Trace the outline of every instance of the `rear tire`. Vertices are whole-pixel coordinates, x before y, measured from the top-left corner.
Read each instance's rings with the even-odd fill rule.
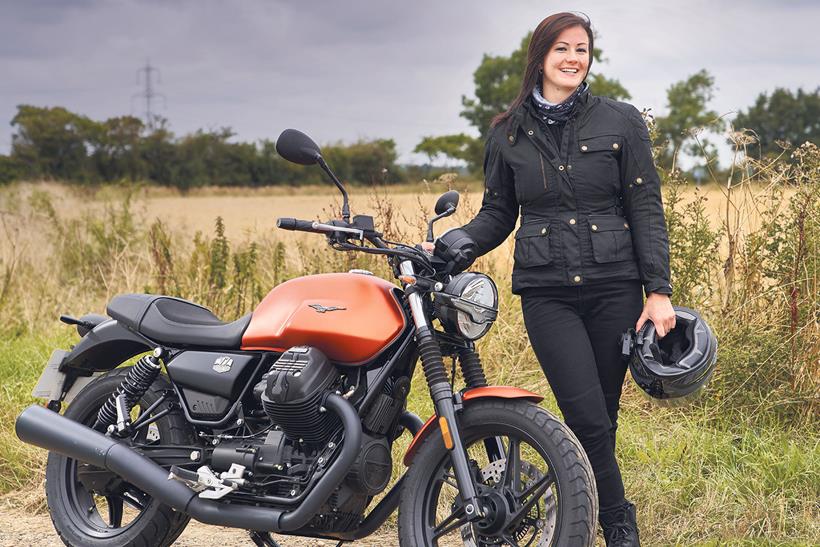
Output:
[[[480,547],[500,545],[543,546],[547,545],[589,547],[595,544],[598,508],[596,484],[588,460],[578,441],[566,426],[546,410],[523,400],[489,399],[469,404],[459,418],[459,428],[475,475],[481,478],[476,484],[488,503],[503,508],[497,514],[510,514],[524,505],[531,505],[519,522],[504,521],[500,516],[496,524],[458,525],[459,519],[447,520],[460,510],[461,503],[455,484],[450,457],[437,430],[430,434],[420,447],[408,472],[399,507],[399,540],[402,547],[445,545],[462,545]],[[484,440],[494,443],[500,437],[505,452],[499,460],[490,458]],[[450,522],[457,526],[437,539],[435,529],[447,529]],[[507,468],[508,456],[517,453],[519,464]],[[506,476],[514,477],[512,489],[505,481]]]
[[[105,472],[51,451],[48,457],[46,472],[46,498],[52,521],[59,536],[66,545],[77,547],[167,546],[174,542],[186,527],[190,517],[162,504],[124,481],[115,488],[118,493],[100,492],[79,480],[78,470]],[[119,368],[88,384],[77,396],[65,412],[64,417],[92,426],[98,410],[119,386],[129,368]],[[190,445],[194,441],[190,426],[179,411],[173,411],[147,427],[145,443],[152,440],[166,444]],[[165,376],[159,376],[138,403],[139,408],[146,408],[160,397],[163,391],[172,389]],[[167,407],[164,402],[155,412]],[[109,481],[104,488],[109,489],[113,483]]]

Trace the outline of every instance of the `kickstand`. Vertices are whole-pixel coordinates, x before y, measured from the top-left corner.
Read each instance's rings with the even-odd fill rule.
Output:
[[[271,532],[249,531],[250,538],[254,543],[258,547],[280,547],[278,543],[274,540],[270,533]]]

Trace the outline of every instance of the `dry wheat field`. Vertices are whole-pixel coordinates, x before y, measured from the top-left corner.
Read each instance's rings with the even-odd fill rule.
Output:
[[[675,301],[704,311],[720,341],[718,369],[705,395],[692,408],[659,410],[644,399],[627,383],[619,428],[618,450],[628,493],[638,506],[643,538],[647,545],[819,545],[820,534],[820,311],[817,307],[820,228],[820,156],[815,149],[811,166],[783,169],[784,174],[728,185],[665,184],[664,192],[670,236]],[[226,320],[248,312],[272,286],[299,274],[363,267],[388,276],[384,263],[329,250],[318,235],[276,230],[277,216],[324,220],[338,216],[341,200],[334,188],[198,189],[185,194],[149,186],[81,188],[51,183],[25,183],[0,188],[0,394],[0,505],[13,513],[42,511],[42,451],[24,446],[15,439],[12,427],[15,414],[32,401],[29,394],[51,349],[73,343],[75,334],[55,320],[59,314],[101,313],[109,297],[122,292],[166,292],[201,302]],[[463,182],[450,177],[406,186],[350,189],[352,214],[373,214],[378,228],[395,240],[420,242],[437,196],[452,187],[462,192],[458,213],[436,225],[436,232],[465,223],[480,209],[481,182]],[[550,392],[527,341],[517,299],[510,294],[511,238],[474,267],[493,275],[501,291],[500,319],[479,345],[492,382],[522,386],[546,394]],[[409,409],[425,417],[432,411],[422,381],[415,382]],[[558,412],[550,396],[543,404]]]
[[[197,189],[183,195],[176,191],[147,188],[136,191],[135,212],[148,222],[160,218],[173,229],[192,234],[196,231],[211,232],[217,216],[225,220],[226,235],[231,239],[264,234],[275,234],[283,239],[297,235],[276,230],[276,218],[285,216],[307,219],[327,219],[333,211],[337,211],[341,203],[340,195],[332,186],[301,189],[263,191],[250,189]],[[438,195],[450,188],[443,184],[409,185],[405,187],[355,188],[350,191],[351,214],[373,214],[377,212],[374,195],[387,195],[400,213],[396,218],[400,228],[418,227],[418,220],[430,212]],[[121,197],[124,190],[106,189],[90,193],[51,183],[25,184],[18,188],[22,195],[29,195],[36,190],[48,192],[59,201],[58,213],[67,219]],[[452,187],[461,191],[460,213],[451,221],[445,220],[436,225],[441,229],[454,226],[467,217],[462,211],[476,212],[480,206],[482,193],[478,182],[468,182],[461,185],[455,183]],[[725,215],[725,189],[714,184],[702,187],[688,189],[686,194],[700,194],[706,198],[708,216],[715,226],[719,225]]]

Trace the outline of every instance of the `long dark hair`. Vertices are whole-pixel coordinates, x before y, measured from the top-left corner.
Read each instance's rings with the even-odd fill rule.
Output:
[[[541,70],[545,57],[562,32],[571,27],[580,26],[586,31],[588,38],[589,64],[587,74],[592,65],[593,55],[594,39],[590,21],[587,17],[577,13],[561,12],[549,16],[541,21],[534,31],[528,47],[526,68],[522,80],[522,84],[517,96],[506,111],[495,116],[490,124],[492,128],[509,118],[511,114],[527,100],[541,77]]]

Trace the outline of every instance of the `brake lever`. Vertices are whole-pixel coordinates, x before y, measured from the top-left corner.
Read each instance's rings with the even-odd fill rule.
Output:
[[[337,240],[341,240],[346,238],[340,238],[335,234],[339,232],[352,234],[357,239],[364,240],[364,232],[363,230],[346,226],[338,226],[332,223],[338,221],[331,221],[331,223],[327,224],[316,222],[313,223],[313,228],[316,229],[326,231],[328,239]]]

